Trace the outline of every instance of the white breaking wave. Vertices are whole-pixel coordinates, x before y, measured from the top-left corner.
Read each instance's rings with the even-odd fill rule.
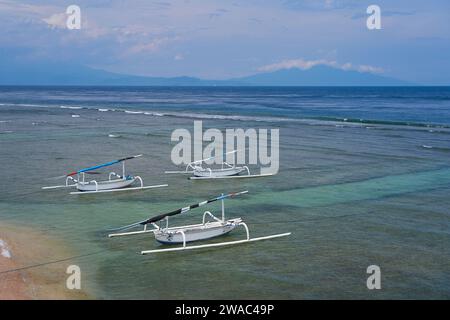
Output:
[[[266,121],[270,122],[277,121],[297,121],[300,119],[282,118],[278,117],[256,116],[245,116],[227,115],[211,114],[197,113],[171,112],[144,111],[126,110],[122,109],[110,109],[107,111],[112,111],[123,112],[129,114],[142,114],[152,116],[165,117],[163,116],[172,117],[202,119],[228,120],[245,121]]]
[[[171,113],[165,113],[162,115],[167,116],[185,118],[205,119],[220,120],[248,121],[267,122],[278,122],[299,121],[303,121],[300,119],[285,118],[277,117],[258,116],[230,115],[206,114],[170,112]]]
[[[31,104],[15,103],[2,103],[0,106],[11,106],[28,107],[35,107],[46,108],[50,106],[46,105]]]
[[[145,112],[141,111],[134,111],[126,110],[123,112],[130,114],[142,114]]]
[[[13,104],[18,106],[33,107],[48,107],[44,105],[29,104]]]
[[[165,115],[163,113],[153,112],[144,112],[145,115],[157,116],[161,117]]]
[[[315,122],[321,122],[308,119],[299,119],[276,117],[265,116],[225,115],[214,114],[196,113],[188,113],[173,111],[169,112],[163,111],[136,111],[117,108],[112,109],[100,108],[97,106],[87,106],[83,107],[75,106],[66,106],[62,105],[58,107],[64,109],[70,109],[77,110],[81,109],[92,110],[103,112],[123,112],[129,114],[143,114],[149,116],[165,117],[163,116],[172,117],[198,119],[226,120],[243,121],[272,122],[302,122],[306,123]],[[24,104],[13,104],[16,105],[24,106],[47,107],[53,108],[58,106]],[[72,115],[73,118],[81,117],[78,115]]]
[[[70,106],[60,106],[61,109],[70,109],[77,110],[82,109],[82,107]]]
[[[167,111],[131,110],[119,107],[110,109],[93,105],[80,107],[80,106],[39,105],[33,104],[15,104],[11,103],[6,105],[53,108],[72,109],[81,109],[104,112],[108,111],[113,112],[119,112],[136,115],[143,114],[146,116],[169,117],[200,119],[222,120],[241,121],[270,122],[288,122],[303,123],[309,125],[333,126],[342,127],[342,122],[347,123],[343,128],[352,127],[364,127],[363,119],[359,119],[361,123],[357,123],[346,118],[330,120],[303,118],[291,118],[287,116],[281,117],[262,115],[225,115],[221,114],[193,113],[174,111]],[[79,115],[72,115],[73,118],[79,118]],[[378,126],[374,125],[370,128],[375,128]],[[431,128],[429,132],[433,132]],[[366,123],[365,126],[368,128]]]

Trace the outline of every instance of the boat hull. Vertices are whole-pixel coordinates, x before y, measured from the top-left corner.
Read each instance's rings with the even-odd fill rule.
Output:
[[[92,182],[82,183],[78,183],[76,188],[80,191],[97,191],[106,190],[119,189],[128,187],[133,184],[136,180],[136,178],[132,178],[130,179],[119,179],[103,181],[97,182],[97,186],[96,184]]]
[[[180,231],[184,232],[186,238],[186,242],[190,242],[204,240],[213,238],[221,236],[226,234],[232,231],[237,225],[228,223],[214,223],[215,225],[208,224],[195,226],[188,228],[181,229],[173,231],[169,231],[159,230],[154,232],[155,238],[158,242],[165,244],[183,244],[183,236]]]
[[[193,171],[193,175],[196,177],[220,177],[237,175],[246,169],[243,167],[236,167],[234,168],[214,169],[209,170],[207,169],[203,169],[201,170],[197,169]]]

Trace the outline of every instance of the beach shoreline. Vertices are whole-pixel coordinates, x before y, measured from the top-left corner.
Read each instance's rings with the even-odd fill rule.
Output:
[[[90,295],[83,290],[70,290],[66,288],[66,280],[69,275],[65,274],[66,269],[70,262],[45,264],[32,267],[34,265],[54,260],[52,257],[68,257],[74,254],[70,249],[64,246],[61,241],[48,236],[45,232],[25,227],[2,223],[0,227],[0,300],[66,300],[91,299]]]

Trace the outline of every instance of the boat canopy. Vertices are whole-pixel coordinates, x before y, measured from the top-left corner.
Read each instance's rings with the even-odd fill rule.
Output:
[[[140,225],[144,225],[157,222],[167,217],[172,216],[179,214],[185,213],[191,210],[219,200],[222,200],[228,198],[237,196],[243,194],[248,193],[248,190],[244,191],[234,193],[223,194],[215,198],[194,204],[187,207],[180,208],[176,210],[161,214],[142,221],[138,222],[112,230],[110,231],[114,231],[125,230],[130,229]]]
[[[109,166],[125,161],[140,157],[143,155],[135,155],[137,156],[132,156],[116,160],[112,161],[102,164],[98,165],[72,172],[68,174],[67,173],[67,177],[86,172]]]

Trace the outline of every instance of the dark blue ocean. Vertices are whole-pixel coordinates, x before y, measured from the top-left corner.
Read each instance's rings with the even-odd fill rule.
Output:
[[[37,247],[38,241],[26,248],[11,250],[23,265],[42,265],[28,269],[37,276],[50,270],[57,275],[71,264],[79,265],[83,273],[83,287],[87,294],[97,298],[242,299],[309,299],[450,298],[450,124],[450,87],[310,87],[294,88],[272,87],[0,87],[0,166],[2,174],[2,191],[0,195],[0,240],[3,228],[26,230],[36,240],[45,234],[66,249],[58,250],[49,245]],[[176,170],[170,159],[172,147],[171,134],[175,129],[184,128],[192,131],[194,120],[202,120],[204,128],[275,128],[280,129],[280,171],[274,177],[215,181],[190,181],[184,177],[163,174],[165,170]],[[226,202],[228,217],[241,217],[249,224],[251,236],[256,236],[292,231],[291,237],[234,247],[148,256],[137,255],[140,250],[160,248],[151,235],[119,239],[107,239],[107,229],[138,221],[153,215],[210,198],[222,193],[249,189],[249,194]],[[81,196],[68,195],[67,190],[43,190],[39,188],[53,182],[45,179],[80,168],[134,154],[143,154],[142,159],[130,161],[129,170],[143,177],[146,184],[168,183],[170,187],[143,192]],[[382,290],[367,290],[368,265],[378,265],[382,273]],[[203,210],[179,218],[180,223],[198,223]],[[237,230],[226,238],[239,241],[245,232]],[[220,205],[212,205],[208,210],[218,212]],[[41,263],[63,260],[50,266]]]
[[[183,116],[192,113],[196,114],[261,117],[274,117],[286,119],[306,119],[329,120],[370,123],[389,123],[427,125],[441,124],[446,125],[450,124],[450,87],[303,87],[299,88],[287,87],[130,87],[0,87],[1,104],[48,106],[57,107],[63,105],[90,108],[142,109],[146,111],[167,113],[171,115]]]

